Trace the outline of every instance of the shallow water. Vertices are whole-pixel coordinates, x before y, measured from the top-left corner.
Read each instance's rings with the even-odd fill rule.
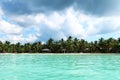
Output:
[[[56,55],[50,54],[52,55],[45,54],[47,55],[39,54],[17,54],[19,55],[13,54],[1,54],[0,57],[0,80],[120,80],[120,55],[112,54],[87,54],[73,55],[75,54],[70,55],[66,54],[67,55]]]

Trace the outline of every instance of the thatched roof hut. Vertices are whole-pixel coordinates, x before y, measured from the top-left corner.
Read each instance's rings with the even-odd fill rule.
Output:
[[[47,49],[42,49],[42,52],[50,52],[52,50],[45,48]]]

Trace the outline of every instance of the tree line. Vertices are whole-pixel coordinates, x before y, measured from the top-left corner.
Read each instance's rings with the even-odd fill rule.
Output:
[[[99,40],[90,42],[83,40],[85,39],[72,38],[70,35],[67,39],[67,40],[62,39],[58,41],[53,40],[55,39],[50,38],[47,42],[43,44],[39,41],[38,42],[30,43],[21,44],[20,42],[13,44],[8,41],[4,42],[4,43],[0,41],[0,53],[120,53],[120,38],[116,39],[112,38],[107,39],[101,38]]]

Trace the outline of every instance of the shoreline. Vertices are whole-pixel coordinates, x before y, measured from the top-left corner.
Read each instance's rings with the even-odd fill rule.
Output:
[[[115,55],[117,54],[118,56],[120,53],[0,53],[0,55],[112,55],[110,54]]]

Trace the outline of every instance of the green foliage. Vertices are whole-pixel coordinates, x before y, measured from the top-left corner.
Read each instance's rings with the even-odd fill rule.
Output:
[[[88,53],[120,53],[120,38],[117,39],[111,38],[105,40],[104,38],[101,38],[97,41],[88,42],[83,39],[79,39],[75,38],[73,39],[70,35],[67,39],[67,40],[62,39],[58,41],[54,41],[51,37],[46,43],[42,44],[41,42],[27,43],[23,44],[23,45],[19,42],[15,44],[12,44],[8,41],[7,41],[4,43],[0,41],[0,53],[40,53],[44,52],[42,50],[44,49],[49,50],[51,50],[46,52],[55,53],[81,53],[79,52]]]

